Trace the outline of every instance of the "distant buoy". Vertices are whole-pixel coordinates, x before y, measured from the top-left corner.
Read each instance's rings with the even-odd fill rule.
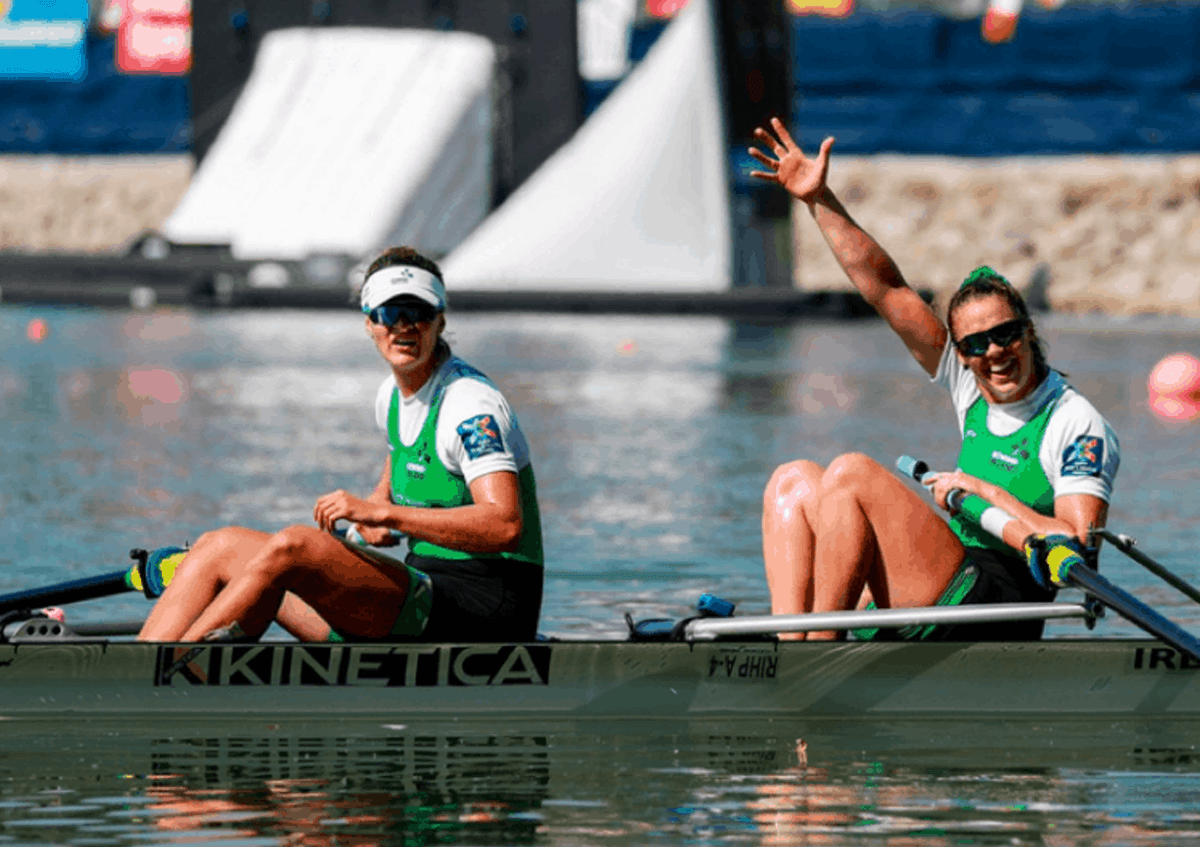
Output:
[[[29,321],[26,328],[26,335],[29,341],[36,343],[40,343],[48,337],[49,333],[49,324],[45,319],[39,318],[34,318]]]
[[[1160,418],[1173,423],[1186,423],[1200,418],[1200,360],[1188,353],[1177,353],[1165,357],[1154,366],[1148,378],[1148,391],[1150,407]]]
[[[135,286],[129,291],[130,303],[131,308],[136,311],[146,311],[154,308],[157,298],[155,289],[148,286]]]

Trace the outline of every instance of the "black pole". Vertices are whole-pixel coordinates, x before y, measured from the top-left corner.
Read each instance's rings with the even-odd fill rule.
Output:
[[[65,582],[54,585],[31,589],[0,596],[0,613],[52,605],[60,605],[108,596],[131,590],[126,580],[128,569],[108,574]]]

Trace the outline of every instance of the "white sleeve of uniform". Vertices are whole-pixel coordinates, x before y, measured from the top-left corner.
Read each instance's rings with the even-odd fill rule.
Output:
[[[1093,495],[1106,502],[1110,501],[1114,480],[1120,464],[1119,442],[1103,416],[1083,397],[1070,388],[1048,423],[1038,456],[1057,497],[1079,494]]]
[[[491,473],[506,471],[517,473],[528,458],[519,454],[525,446],[510,406],[497,389],[475,379],[464,378],[456,381],[445,391],[439,416],[436,440],[438,457],[447,469],[462,476],[468,484],[478,478]]]
[[[943,387],[950,393],[957,419],[959,431],[963,430],[966,415],[971,405],[980,395],[977,383],[971,371],[960,361],[953,344],[947,334],[947,340],[940,359],[937,371],[931,379],[933,384]]]
[[[390,375],[383,380],[378,389],[375,398],[375,417],[377,426],[384,434],[384,439],[390,451],[390,443],[388,431],[388,417],[393,390],[395,386],[394,377]]]

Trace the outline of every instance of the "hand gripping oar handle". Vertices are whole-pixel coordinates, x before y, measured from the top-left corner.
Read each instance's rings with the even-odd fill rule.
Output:
[[[1048,550],[1046,554],[1052,580],[1057,584],[1077,587],[1090,594],[1140,628],[1174,648],[1200,662],[1200,641],[1141,601],[1116,586],[1087,565],[1083,558],[1068,546],[1062,545]],[[961,513],[969,515],[976,509],[969,509],[968,505],[972,499],[984,504],[982,514],[992,507],[981,498],[955,489],[946,497],[949,504]],[[929,471],[927,463],[902,455],[897,461],[897,468],[906,475],[920,482]],[[957,504],[950,499],[954,495],[960,495]],[[981,519],[979,525],[989,528]]]
[[[951,489],[947,495],[947,504],[952,512],[963,514],[982,527],[1003,540],[1001,533],[1003,526],[1015,518],[1007,512],[992,505],[982,498],[959,489]],[[903,454],[896,461],[897,469],[905,476],[913,479],[924,484],[926,476],[932,473],[927,463]]]

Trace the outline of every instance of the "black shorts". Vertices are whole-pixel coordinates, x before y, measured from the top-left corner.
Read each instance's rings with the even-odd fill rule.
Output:
[[[1052,602],[1056,591],[1040,588],[1032,578],[1023,559],[1017,553],[1007,554],[989,549],[968,547],[964,561],[954,580],[973,574],[974,584],[960,597],[948,602],[940,599],[938,605],[969,605],[1006,603]],[[1045,619],[940,625],[936,626],[912,626],[899,629],[880,629],[867,640],[886,641],[1028,641],[1041,639],[1045,624]]]
[[[544,567],[515,560],[492,558],[452,560],[410,554],[405,564],[428,575],[433,585],[432,608],[423,633],[415,639],[424,642],[530,642],[536,638],[543,591]]]

